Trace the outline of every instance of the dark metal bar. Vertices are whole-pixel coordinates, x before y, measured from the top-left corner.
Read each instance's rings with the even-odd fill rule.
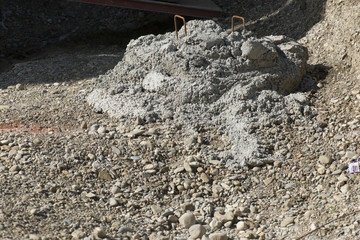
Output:
[[[140,0],[70,0],[73,1],[112,6],[151,11],[158,12],[177,14],[188,16],[209,18],[219,16],[222,11],[219,7],[210,0],[174,0],[162,1]]]

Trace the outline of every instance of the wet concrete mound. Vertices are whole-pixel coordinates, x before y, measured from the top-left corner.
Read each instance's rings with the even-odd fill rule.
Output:
[[[218,154],[229,168],[234,168],[247,165],[254,166],[281,159],[280,155],[269,150],[267,138],[256,133],[258,127],[292,121],[304,117],[311,109],[306,105],[307,97],[301,93],[292,93],[297,90],[306,71],[307,51],[303,46],[284,36],[269,36],[259,39],[254,37],[249,33],[229,33],[211,20],[204,21],[194,20],[187,24],[187,35],[184,34],[184,29],[179,30],[179,40],[176,40],[175,33],[167,33],[163,35],[146,35],[129,42],[123,60],[107,73],[98,77],[99,84],[88,96],[88,102],[98,111],[103,111],[116,118],[132,119],[138,117],[151,121],[171,121],[175,120],[190,129],[195,123],[220,127],[225,131],[232,148],[229,152]]]

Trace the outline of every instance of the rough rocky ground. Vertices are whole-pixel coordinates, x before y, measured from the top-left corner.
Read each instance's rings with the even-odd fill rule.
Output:
[[[113,67],[122,56],[122,46],[105,46],[101,48],[75,47],[48,52],[34,60],[12,67],[13,74],[31,76],[25,83],[1,77],[0,104],[1,151],[0,218],[0,235],[2,239],[81,239],[85,238],[132,239],[181,239],[196,238],[205,232],[212,239],[278,239],[297,239],[312,230],[317,230],[302,239],[359,239],[358,205],[359,176],[346,172],[347,162],[353,155],[359,155],[359,86],[360,82],[359,47],[359,1],[324,1],[276,1],[272,2],[249,1],[231,5],[218,1],[228,12],[238,6],[238,12],[254,16],[248,26],[258,35],[285,34],[303,42],[310,51],[308,71],[303,81],[302,89],[309,97],[318,114],[315,118],[259,129],[277,142],[274,148],[279,148],[288,156],[285,161],[252,168],[245,167],[238,170],[228,170],[216,156],[201,154],[208,151],[230,148],[225,144],[221,130],[196,124],[198,135],[194,136],[184,135],[181,125],[158,122],[143,124],[140,118],[129,125],[96,112],[87,105],[85,98],[95,82],[95,78]],[[228,19],[217,19],[225,25]]]

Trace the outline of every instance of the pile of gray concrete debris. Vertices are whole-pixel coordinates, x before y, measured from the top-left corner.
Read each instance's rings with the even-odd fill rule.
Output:
[[[194,20],[187,23],[187,35],[184,29],[179,29],[179,41],[175,36],[175,32],[158,35],[147,35],[130,41],[122,61],[104,75],[99,76],[97,85],[87,99],[96,111],[107,112],[110,116],[128,121],[138,118],[146,122],[164,122],[182,124],[185,130],[194,134],[194,125],[215,126],[223,130],[224,137],[231,146],[231,150],[219,152],[219,156],[230,169],[245,166],[256,166],[282,159],[282,154],[274,150],[271,141],[256,131],[265,126],[291,122],[312,115],[306,94],[296,92],[306,71],[307,51],[302,45],[284,36],[271,36],[256,38],[249,32],[228,32],[211,20],[204,21]]]

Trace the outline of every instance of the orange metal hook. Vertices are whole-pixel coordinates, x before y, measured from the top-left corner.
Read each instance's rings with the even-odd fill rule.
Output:
[[[176,35],[177,41],[178,39],[178,32],[176,18],[179,18],[183,20],[184,27],[185,37],[187,34],[186,27],[186,23],[185,18],[179,15],[174,15],[174,22]]]
[[[234,15],[232,18],[232,32],[234,32],[234,19],[237,18],[242,20],[243,22],[243,30],[245,30],[245,19],[242,17]]]

